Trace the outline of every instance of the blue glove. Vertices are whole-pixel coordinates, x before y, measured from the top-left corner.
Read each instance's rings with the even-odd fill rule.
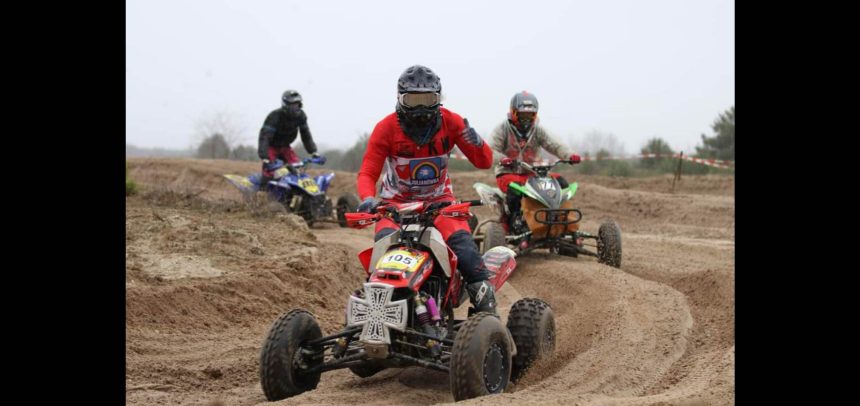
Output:
[[[375,211],[381,200],[374,197],[368,197],[361,202],[355,211],[360,212],[371,213]]]
[[[461,134],[465,141],[472,145],[480,148],[483,144],[483,140],[477,133],[469,124],[467,119],[464,120],[465,127]]]

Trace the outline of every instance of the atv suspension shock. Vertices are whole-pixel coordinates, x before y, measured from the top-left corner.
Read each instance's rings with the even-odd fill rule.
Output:
[[[433,337],[439,337],[435,328],[436,320],[441,320],[438,309],[433,298],[421,292],[422,293],[415,296],[415,306],[416,322],[422,329],[426,335]],[[433,357],[438,357],[441,353],[441,345],[438,338],[432,338],[427,340],[425,344],[430,351]]]

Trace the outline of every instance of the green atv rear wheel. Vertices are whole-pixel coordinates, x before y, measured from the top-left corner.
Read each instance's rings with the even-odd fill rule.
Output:
[[[488,222],[483,228],[483,232],[484,236],[482,246],[482,253],[485,253],[491,249],[498,246],[506,246],[505,232],[501,224],[496,222]]]

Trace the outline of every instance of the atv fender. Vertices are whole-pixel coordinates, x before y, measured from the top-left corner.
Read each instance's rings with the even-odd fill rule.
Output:
[[[485,265],[490,272],[489,282],[493,285],[497,292],[510,276],[516,267],[516,255],[514,251],[509,248],[502,246],[497,246],[487,251],[483,256],[483,260]]]

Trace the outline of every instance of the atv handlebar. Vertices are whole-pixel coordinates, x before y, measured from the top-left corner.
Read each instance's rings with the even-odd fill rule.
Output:
[[[292,166],[297,168],[305,166],[310,163],[316,164],[319,165],[324,165],[326,161],[326,159],[323,155],[318,157],[306,158],[302,159],[299,163],[295,164],[292,164]]]
[[[402,207],[418,213],[416,217],[418,223],[424,223],[432,220],[438,215],[442,215],[455,218],[464,219],[472,215],[469,211],[469,207],[484,205],[483,201],[479,199],[475,200],[467,200],[459,202],[451,201],[429,203],[421,202],[421,207]],[[352,228],[363,228],[380,220],[385,217],[390,218],[397,223],[403,222],[397,203],[387,203],[377,206],[376,213],[345,213],[348,226]]]
[[[549,165],[531,165],[527,163],[522,161],[518,162],[520,166],[526,169],[531,171],[536,172],[543,170],[547,171],[562,163],[573,164],[572,160],[559,160]]]
[[[296,169],[305,167],[307,164],[311,163],[319,165],[323,165],[326,163],[326,159],[323,155],[318,157],[305,158],[296,163],[288,164],[284,161],[280,159],[277,159],[273,161],[263,160],[263,164],[264,164],[267,170],[273,171],[278,169],[286,165],[290,168]]]

